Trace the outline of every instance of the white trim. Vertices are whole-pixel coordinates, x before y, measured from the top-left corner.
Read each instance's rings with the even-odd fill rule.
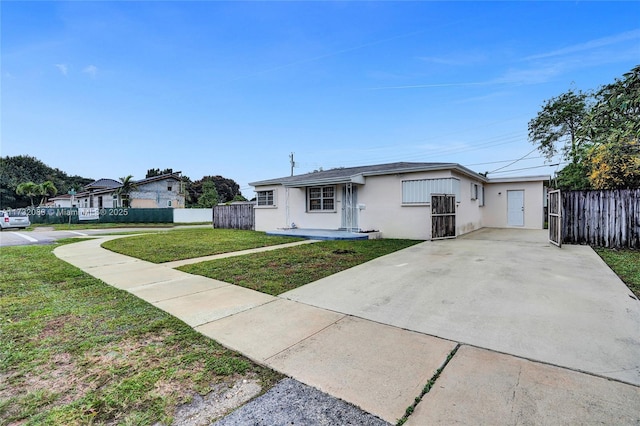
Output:
[[[256,190],[256,203],[255,207],[262,208],[276,208],[277,206],[276,196],[277,192],[275,188],[270,188],[272,189],[264,189]],[[259,204],[260,200],[259,202],[260,193],[268,193],[266,192],[271,192],[271,204]],[[269,201],[267,196],[265,201]]]
[[[509,183],[528,182],[547,181],[551,179],[551,176],[547,175],[540,175],[536,176],[527,176],[515,177],[493,178],[489,179],[488,182],[489,184],[494,183]]]

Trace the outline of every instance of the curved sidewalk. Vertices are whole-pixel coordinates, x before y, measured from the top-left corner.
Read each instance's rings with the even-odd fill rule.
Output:
[[[459,348],[432,389],[416,407],[407,424],[451,424],[582,423],[637,424],[640,420],[640,387],[524,359],[400,328],[291,300],[271,296],[219,281],[178,271],[171,268],[174,264],[155,264],[111,252],[102,248],[101,243],[116,236],[90,240],[58,247],[54,251],[58,257],[113,286],[127,291],[179,318],[200,332],[260,363],[357,406],[393,424],[419,399],[424,387],[455,349]]]

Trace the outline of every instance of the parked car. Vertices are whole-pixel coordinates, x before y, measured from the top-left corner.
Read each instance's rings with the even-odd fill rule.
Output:
[[[0,211],[0,230],[3,230],[7,228],[25,228],[31,225],[29,218],[25,210],[9,210],[7,211]]]

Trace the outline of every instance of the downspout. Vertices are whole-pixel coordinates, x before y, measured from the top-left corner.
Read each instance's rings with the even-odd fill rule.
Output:
[[[291,227],[290,217],[289,202],[289,188],[285,186],[285,229]]]

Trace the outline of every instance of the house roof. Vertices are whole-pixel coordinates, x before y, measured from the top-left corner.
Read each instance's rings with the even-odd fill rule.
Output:
[[[69,194],[62,194],[51,197],[47,198],[51,201],[52,200],[59,200],[70,199],[71,197],[71,195]]]
[[[85,190],[75,195],[78,197],[84,197],[90,194],[98,195],[113,192],[122,186],[122,183],[113,179],[106,178],[102,178],[85,186]],[[180,181],[181,179],[181,172],[174,172],[143,179],[133,182],[137,185],[142,185],[167,179],[174,179]]]
[[[299,175],[266,180],[248,183],[255,187],[256,186],[274,185],[278,184],[290,187],[300,187],[314,185],[345,183],[350,183],[364,184],[364,177],[369,176],[414,172],[448,170],[454,170],[486,183],[488,179],[479,174],[456,163],[430,163],[408,162],[398,162],[396,163],[391,163],[345,168],[337,168],[324,171],[320,171]]]
[[[116,180],[105,178],[101,178],[85,186],[86,190],[88,188],[94,189],[92,188],[99,189],[110,189],[117,188],[123,185],[120,182]]]
[[[134,182],[138,185],[141,185],[157,181],[159,181],[167,179],[172,179],[181,180],[181,172],[179,171],[177,172],[169,173],[139,180]]]

